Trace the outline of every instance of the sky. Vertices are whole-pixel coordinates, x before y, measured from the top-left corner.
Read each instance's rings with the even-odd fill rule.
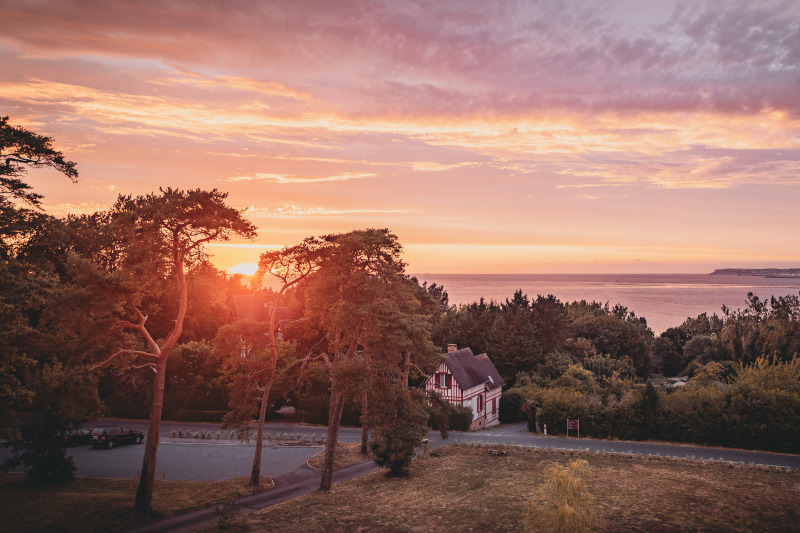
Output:
[[[119,194],[144,195],[164,187],[219,189],[259,228],[257,239],[211,246],[217,267],[241,269],[267,249],[296,244],[305,237],[375,227],[391,229],[399,238],[411,273],[701,273],[724,267],[798,267],[800,259],[800,1],[545,0],[541,1],[287,0],[174,1],[0,0],[0,115],[9,115],[11,123],[54,138],[56,147],[79,166],[78,184],[50,171],[33,171],[28,178],[50,214],[89,213],[109,208]]]

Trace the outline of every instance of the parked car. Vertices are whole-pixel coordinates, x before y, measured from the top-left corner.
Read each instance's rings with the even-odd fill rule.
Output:
[[[85,428],[73,428],[66,431],[63,436],[63,443],[65,447],[81,445],[90,443],[92,438],[91,431]]]
[[[121,444],[132,443],[141,443],[144,437],[143,433],[132,429],[128,427],[112,426],[114,427],[97,427],[92,430],[91,435],[91,443],[96,448],[102,447],[111,448]]]

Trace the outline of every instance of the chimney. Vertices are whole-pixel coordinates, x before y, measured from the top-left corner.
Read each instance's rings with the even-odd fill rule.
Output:
[[[447,347],[447,352],[449,353],[453,352],[457,350],[457,344],[448,344]]]

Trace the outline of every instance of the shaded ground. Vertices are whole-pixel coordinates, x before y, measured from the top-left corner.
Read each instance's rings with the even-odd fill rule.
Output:
[[[0,508],[3,516],[1,529],[5,532],[54,532],[121,531],[139,524],[144,520],[131,512],[138,482],[134,479],[113,479],[77,478],[72,482],[45,488],[32,487],[24,476],[13,474],[0,475]],[[242,478],[213,482],[183,481],[156,481],[153,496],[154,517],[166,517],[252,493],[248,483],[249,479]],[[270,487],[272,481],[268,478],[262,478],[262,487]]]

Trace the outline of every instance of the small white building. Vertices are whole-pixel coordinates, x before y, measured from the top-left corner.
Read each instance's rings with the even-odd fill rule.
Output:
[[[445,399],[455,404],[459,404],[472,408],[473,420],[470,429],[478,429],[499,424],[499,402],[504,382],[486,354],[475,356],[469,348],[457,349],[456,344],[450,344],[445,359],[433,374],[426,379],[425,389],[436,391]]]

